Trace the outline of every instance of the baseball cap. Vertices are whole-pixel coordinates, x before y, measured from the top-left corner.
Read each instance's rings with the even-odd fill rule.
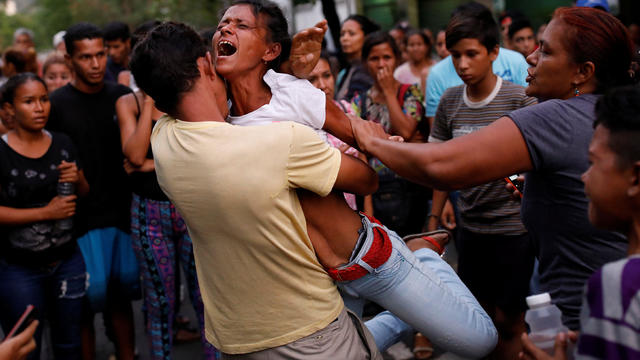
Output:
[[[576,2],[576,6],[581,7],[585,7],[600,8],[608,12],[610,11],[609,5],[607,0],[577,0]]]

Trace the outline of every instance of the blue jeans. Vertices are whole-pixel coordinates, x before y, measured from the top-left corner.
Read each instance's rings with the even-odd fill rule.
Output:
[[[71,257],[52,266],[30,267],[8,263],[0,259],[0,323],[5,334],[9,332],[29,304],[34,305],[38,312],[39,325],[35,335],[37,349],[30,354],[29,359],[39,359],[42,329],[42,319],[47,319],[51,327],[51,334],[55,359],[81,359],[81,309],[87,285],[85,266],[81,253],[77,249]]]
[[[448,264],[441,259],[438,254],[429,249],[420,249],[414,253],[408,249],[403,240],[394,232],[382,227],[388,233],[393,245],[391,256],[384,264],[372,270],[365,262],[365,268],[369,268],[369,274],[359,279],[337,283],[342,292],[352,296],[346,300],[347,307],[356,304],[355,310],[362,309],[353,298],[358,298],[362,302],[365,298],[375,302],[387,310],[366,323],[381,351],[400,340],[402,335],[415,329],[430,339],[434,345],[461,356],[479,358],[489,353],[497,344],[497,332],[490,318],[477,301]],[[380,226],[363,217],[362,221],[366,232],[361,250],[349,263],[340,268],[347,267],[357,263],[362,266],[362,258],[367,252],[373,241],[372,226]]]

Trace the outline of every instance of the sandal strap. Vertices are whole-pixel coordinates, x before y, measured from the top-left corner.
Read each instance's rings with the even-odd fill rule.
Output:
[[[444,253],[444,249],[433,237],[429,236],[422,236],[421,238],[429,242],[434,246],[436,247],[438,256],[439,255],[441,255]]]

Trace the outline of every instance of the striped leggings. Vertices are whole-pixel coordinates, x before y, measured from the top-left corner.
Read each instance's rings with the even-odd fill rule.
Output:
[[[178,263],[182,264],[188,287],[190,299],[197,315],[200,327],[205,359],[217,359],[217,350],[204,337],[204,309],[198,285],[191,239],[188,234],[185,223],[170,202],[146,199],[134,194],[132,204],[131,238],[138,260],[143,281],[144,301],[147,312],[147,331],[150,338],[152,359],[171,359],[173,327],[176,310],[176,300],[175,277],[179,276]]]

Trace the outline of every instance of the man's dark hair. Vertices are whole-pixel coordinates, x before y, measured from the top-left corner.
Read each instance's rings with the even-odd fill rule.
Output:
[[[446,28],[446,45],[449,50],[462,39],[476,39],[491,52],[499,42],[499,28],[490,10],[484,6],[478,3],[473,2],[458,7],[454,12]]]
[[[626,86],[612,89],[599,99],[596,105],[596,119],[594,123],[594,127],[600,125],[606,128],[610,131],[609,146],[616,155],[619,168],[625,168],[635,162],[640,160],[640,88],[637,86]]]
[[[269,68],[274,69],[278,69],[282,63],[288,59],[290,54],[292,40],[288,28],[288,23],[280,7],[274,2],[267,0],[235,0],[230,7],[237,5],[249,5],[252,9],[253,14],[257,19],[261,15],[265,16],[266,27],[268,31],[268,36],[267,41],[274,43],[280,43],[281,47],[281,51],[280,55],[269,63]]]
[[[90,23],[82,22],[83,23],[78,23],[71,26],[67,29],[64,38],[67,53],[72,56],[75,50],[75,46],[74,41],[80,41],[86,39],[104,39],[102,31],[96,26]]]
[[[120,40],[125,41],[131,37],[129,26],[125,23],[118,21],[114,21],[107,24],[103,29],[104,40],[107,41]]]
[[[191,90],[195,82],[200,76],[197,59],[206,55],[206,49],[198,33],[190,27],[182,23],[166,22],[156,27],[143,38],[134,49],[129,66],[138,86],[155,100],[155,104],[158,109],[175,117],[177,106],[183,94]]]
[[[382,44],[387,43],[391,48],[396,58],[396,66],[400,64],[397,61],[397,60],[401,58],[401,53],[397,46],[394,39],[386,32],[382,31],[378,31],[368,35],[365,39],[362,50],[362,63],[366,62],[369,55],[373,47]]]
[[[508,34],[509,39],[512,39],[515,34],[516,33],[521,30],[526,28],[530,28],[533,32],[533,28],[529,20],[525,18],[520,18],[513,20],[513,21],[509,27]]]
[[[149,20],[137,26],[134,31],[131,37],[131,49],[133,49],[138,42],[144,38],[147,34],[151,30],[162,23],[161,21],[157,20]]]

